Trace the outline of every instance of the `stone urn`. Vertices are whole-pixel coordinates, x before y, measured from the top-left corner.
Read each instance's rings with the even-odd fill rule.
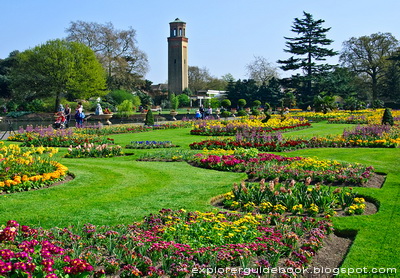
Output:
[[[94,114],[91,115],[91,119],[103,121],[103,120],[107,123],[105,124],[111,125],[112,123],[111,124],[110,120],[113,116],[113,114],[111,113],[109,114],[102,114],[98,115]]]
[[[172,115],[172,120],[176,121],[177,119],[174,117],[179,114],[177,113],[179,112],[172,110],[170,112],[171,117]]]

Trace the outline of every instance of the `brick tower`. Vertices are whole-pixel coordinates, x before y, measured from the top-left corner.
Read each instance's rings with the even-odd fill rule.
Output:
[[[175,21],[169,23],[170,25],[170,37],[168,37],[168,90],[173,93],[177,94],[181,94],[185,88],[188,88],[188,48],[187,50],[188,43],[188,39],[185,35],[186,30],[186,23],[182,21],[178,18],[176,18]]]

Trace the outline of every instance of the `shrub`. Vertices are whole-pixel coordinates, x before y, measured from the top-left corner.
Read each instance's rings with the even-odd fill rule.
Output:
[[[238,101],[238,105],[240,108],[241,109],[245,108],[244,107],[247,103],[245,99],[239,99]]]
[[[29,111],[37,112],[44,111],[44,104],[43,100],[39,99],[35,99],[33,100],[27,104],[27,107]]]
[[[132,101],[133,99],[133,95],[130,93],[124,90],[115,90],[108,94],[108,96],[110,96],[116,103],[117,104],[121,104],[126,100]]]
[[[118,114],[122,116],[129,116],[133,114],[133,103],[129,100],[124,100],[121,104],[117,106],[118,110]]]
[[[231,114],[231,112],[227,111],[223,111],[221,114],[222,117],[226,118],[230,116]]]
[[[225,99],[221,101],[221,105],[225,108],[227,108],[231,106],[231,101],[229,99]]]
[[[151,109],[149,109],[146,115],[145,124],[145,125],[149,126],[153,126],[154,124],[154,117],[152,112]]]
[[[259,100],[255,100],[251,103],[254,105],[252,106],[256,108],[260,107],[261,103]]]
[[[247,112],[244,110],[239,110],[238,112],[238,116],[247,116]]]
[[[386,108],[383,115],[382,120],[382,124],[387,124],[393,126],[394,124],[394,122],[392,114],[390,108]]]
[[[259,116],[260,115],[260,111],[257,109],[252,109],[252,112],[251,112],[253,116]]]

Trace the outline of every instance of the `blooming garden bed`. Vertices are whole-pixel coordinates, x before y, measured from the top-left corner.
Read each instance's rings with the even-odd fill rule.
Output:
[[[357,126],[351,129],[345,129],[342,135],[337,136],[319,137],[313,137],[309,139],[301,138],[292,138],[284,139],[280,133],[270,134],[263,132],[237,132],[235,139],[206,140],[199,142],[195,142],[189,145],[191,149],[223,149],[230,150],[238,148],[256,148],[261,151],[267,152],[278,151],[290,151],[298,149],[310,148],[333,147],[372,147],[393,148],[400,147],[400,127],[396,126],[380,125],[365,125],[361,126]]]
[[[54,153],[58,152],[58,149],[41,147],[37,148],[22,148],[18,145],[12,144],[8,146],[3,145],[4,143],[0,141],[0,169],[2,170],[0,174],[0,192],[9,193],[35,189],[47,186],[57,181],[64,179],[67,173],[68,168],[61,164],[51,159]]]
[[[104,157],[103,158],[118,156],[122,156],[124,154],[122,150],[122,147],[118,145],[102,144],[84,143],[83,145],[79,145],[75,147],[71,145],[68,149],[67,155],[66,153],[64,157],[69,158],[85,158],[89,157],[98,158]]]
[[[225,136],[233,136],[239,131],[246,130],[252,132],[266,132],[287,131],[301,129],[306,128],[311,126],[309,122],[301,118],[290,118],[283,120],[276,118],[271,119],[266,122],[263,122],[263,117],[251,117],[237,120],[229,121],[219,121],[215,120],[209,121],[200,121],[195,123],[193,129],[189,132],[193,135]]]
[[[276,213],[283,214],[288,213],[293,215],[324,216],[322,215],[334,216],[342,212],[346,215],[363,214],[366,208],[365,198],[357,197],[357,193],[351,188],[346,187],[334,189],[330,187],[325,187],[318,185],[311,185],[311,178],[307,178],[306,182],[297,182],[293,180],[285,183],[280,183],[278,178],[267,183],[263,179],[259,184],[242,182],[240,185],[234,184],[231,191],[223,195],[220,201],[224,208],[234,210],[238,210],[247,212],[270,213]]]
[[[131,143],[125,146],[125,148],[130,149],[145,149],[164,148],[168,148],[179,147],[176,145],[172,144],[172,142],[170,141],[131,141]]]
[[[317,158],[287,157],[273,154],[261,153],[254,149],[247,150],[243,149],[238,149],[235,154],[230,155],[196,154],[191,162],[195,166],[217,170],[240,172],[246,172],[250,180],[259,180],[264,179],[269,181],[278,178],[282,181],[290,181],[293,179],[297,181],[305,181],[308,177],[315,183],[319,182],[321,183],[335,185],[344,185],[363,186],[368,180],[373,172],[373,166],[368,167],[360,164],[354,164],[340,163],[336,161],[316,159]]]
[[[307,267],[322,245],[323,239],[333,231],[331,222],[327,219],[321,220],[305,217],[292,217],[288,218],[277,215],[264,216],[260,215],[223,212],[187,212],[183,210],[175,211],[164,209],[159,214],[146,216],[144,221],[115,227],[84,225],[81,230],[68,228],[36,229],[21,225],[14,221],[9,221],[6,226],[0,233],[1,262],[0,275],[19,277],[80,277],[114,275],[120,277],[185,277],[189,275],[195,277],[209,277],[211,273],[204,273],[205,269],[219,268],[234,271],[230,273],[213,273],[212,276],[225,277],[232,275],[236,277],[248,276],[250,269],[284,266],[288,269]],[[288,272],[281,277],[289,277],[293,275]]]
[[[12,141],[18,141],[23,142],[21,146],[33,146],[64,147],[68,147],[71,145],[75,146],[84,144],[85,143],[98,143],[96,144],[112,143],[115,141],[111,138],[101,137],[96,135],[80,134],[74,132],[74,129],[53,129],[51,126],[47,127],[34,127],[28,126],[25,130],[23,129],[18,130],[18,133],[12,136],[9,136],[7,140]]]

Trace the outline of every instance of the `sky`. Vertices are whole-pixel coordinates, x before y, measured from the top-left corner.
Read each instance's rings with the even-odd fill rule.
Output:
[[[188,65],[207,69],[212,76],[219,78],[230,72],[236,80],[249,78],[246,66],[254,61],[256,56],[260,56],[268,60],[272,65],[277,66],[276,61],[289,58],[291,54],[284,52],[286,37],[296,37],[291,28],[295,18],[303,18],[303,11],[312,14],[315,19],[325,20],[322,27],[331,28],[326,37],[333,40],[331,48],[341,52],[343,42],[353,37],[368,36],[374,33],[390,33],[400,41],[400,0],[394,0],[260,0],[185,0],[31,0],[0,0],[1,13],[0,20],[0,59],[7,58],[13,50],[23,51],[44,43],[49,40],[66,38],[67,34],[65,30],[69,27],[71,22],[78,20],[103,24],[110,22],[119,30],[136,29],[137,47],[148,55],[149,70],[145,77],[154,84],[166,83],[168,74],[167,70],[169,23],[178,18],[186,23],[186,35],[189,39],[188,52]],[[337,64],[339,60],[337,56],[327,61],[332,64]],[[281,76],[287,76],[291,74],[280,71]]]

